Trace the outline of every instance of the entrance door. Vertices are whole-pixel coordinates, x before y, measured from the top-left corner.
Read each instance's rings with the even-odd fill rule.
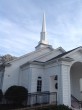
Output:
[[[50,92],[57,92],[58,90],[58,76],[56,74],[55,76],[51,76],[50,79]]]
[[[58,76],[56,74],[55,76],[51,76],[50,79],[50,92],[52,93],[53,92],[57,92],[58,90]],[[50,103],[55,103],[56,99],[56,98],[55,94],[54,97],[51,93],[50,99]]]

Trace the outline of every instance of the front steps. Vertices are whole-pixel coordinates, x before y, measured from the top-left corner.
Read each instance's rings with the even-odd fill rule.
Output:
[[[82,108],[73,108],[72,106],[72,110],[82,110]]]

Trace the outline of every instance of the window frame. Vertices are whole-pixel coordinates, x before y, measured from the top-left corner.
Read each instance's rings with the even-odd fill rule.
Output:
[[[42,78],[40,77],[38,77],[37,82],[37,92],[41,92],[42,90]]]

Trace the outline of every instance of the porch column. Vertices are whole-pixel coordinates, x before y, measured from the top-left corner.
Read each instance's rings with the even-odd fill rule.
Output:
[[[71,107],[71,97],[70,84],[70,66],[69,62],[66,62],[62,61],[60,65],[61,69],[60,75],[61,77],[61,87],[62,85],[61,93],[62,97],[61,95],[62,100],[62,104],[66,105],[70,107]]]

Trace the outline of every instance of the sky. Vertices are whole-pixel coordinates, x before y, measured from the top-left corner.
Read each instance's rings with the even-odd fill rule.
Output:
[[[75,48],[79,46],[82,46],[82,0],[0,0],[0,55],[10,54],[14,56],[20,56],[28,53],[35,50],[36,45],[37,46],[40,39],[40,34],[42,26],[42,21],[43,13],[45,12],[46,19],[47,37],[49,44],[53,46],[53,48],[57,48],[61,46],[62,47],[67,51],[71,49]]]

